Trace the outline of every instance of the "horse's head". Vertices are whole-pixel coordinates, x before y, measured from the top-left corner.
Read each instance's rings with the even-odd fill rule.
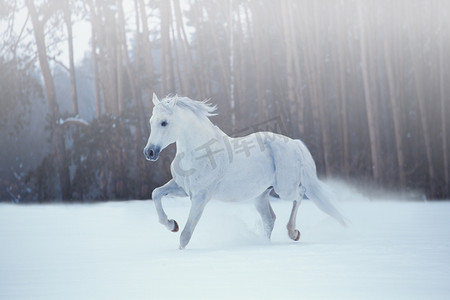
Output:
[[[186,137],[186,124],[188,124],[191,132],[199,133],[208,126],[213,126],[208,117],[216,115],[216,106],[211,104],[206,101],[197,101],[184,97],[167,97],[160,101],[154,93],[153,100],[154,106],[152,115],[150,121],[151,132],[146,146],[144,149],[144,153],[147,159],[153,161],[157,160],[161,151],[169,145],[177,141],[181,137]]]
[[[179,128],[179,122],[175,122],[175,108],[176,98],[166,99],[166,101],[160,101],[154,93],[153,96],[153,100],[154,106],[152,115],[150,121],[151,132],[147,144],[143,150],[147,160],[156,161],[159,157],[160,152],[169,145],[175,142],[178,136]]]

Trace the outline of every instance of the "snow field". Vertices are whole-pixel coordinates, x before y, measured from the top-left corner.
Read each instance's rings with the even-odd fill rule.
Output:
[[[252,202],[236,203],[209,203],[188,247],[182,251],[178,250],[179,233],[171,233],[158,223],[155,209],[151,201],[114,202],[89,205],[34,205],[28,206],[0,205],[0,299],[428,299],[450,299],[450,203],[367,201],[354,197],[338,204],[342,211],[351,221],[349,228],[343,228],[307,200],[300,206],[297,226],[302,234],[299,242],[290,241],[285,228],[292,204],[276,200],[272,202],[277,218],[271,242],[265,240],[261,222]],[[182,228],[186,220],[190,203],[187,198],[162,200],[168,216],[177,220]]]

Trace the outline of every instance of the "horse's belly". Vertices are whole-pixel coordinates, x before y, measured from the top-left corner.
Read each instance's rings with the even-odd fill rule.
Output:
[[[253,157],[238,159],[230,164],[215,191],[213,194],[213,199],[224,201],[240,201],[254,199],[260,195],[274,183],[274,171],[270,160],[263,156],[262,156],[258,158]]]

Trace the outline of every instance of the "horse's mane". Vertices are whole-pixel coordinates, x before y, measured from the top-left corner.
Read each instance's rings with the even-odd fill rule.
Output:
[[[177,106],[181,108],[190,110],[196,115],[200,117],[208,117],[217,115],[216,110],[217,106],[212,104],[208,102],[210,100],[199,101],[193,100],[187,97],[180,97],[176,95],[174,96],[168,96],[160,102],[169,107]]]

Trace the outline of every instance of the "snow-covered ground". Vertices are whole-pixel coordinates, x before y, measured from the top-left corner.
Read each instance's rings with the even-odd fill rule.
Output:
[[[0,205],[0,299],[427,299],[450,299],[450,203],[370,201],[354,196],[349,200],[340,202],[339,207],[352,222],[349,228],[344,228],[320,211],[309,201],[303,201],[299,211],[298,226],[302,234],[299,242],[290,241],[285,228],[292,203],[273,201],[277,219],[271,242],[265,241],[259,217],[251,202],[237,204],[210,202],[188,247],[182,251],[178,250],[178,233],[171,233],[158,223],[153,203],[148,201],[115,202],[90,205],[39,205],[28,206]],[[181,227],[185,222],[189,207],[189,199],[165,199],[164,204],[169,216],[176,219]]]

